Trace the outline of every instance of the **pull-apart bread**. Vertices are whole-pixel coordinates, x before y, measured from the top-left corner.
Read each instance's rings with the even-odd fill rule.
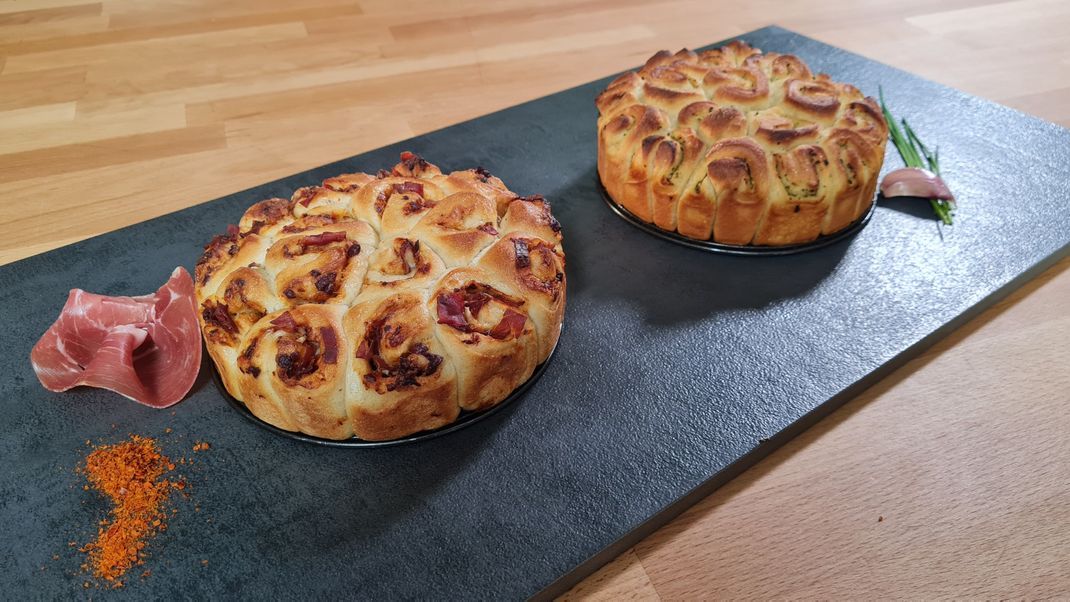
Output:
[[[848,227],[867,212],[873,201],[889,132],[878,104],[850,84],[836,83],[824,74],[814,75],[803,61],[792,55],[765,53],[739,41],[708,51],[658,52],[639,71],[622,74],[598,98],[598,172],[610,198],[641,220],[689,238],[726,244],[779,246],[805,243]]]
[[[566,281],[560,226],[542,196],[521,197],[509,191],[500,179],[479,168],[445,174],[418,156],[406,152],[390,172],[345,174],[296,191],[291,199],[268,199],[250,206],[236,227],[211,241],[196,268],[196,294],[206,346],[228,391],[259,418],[282,429],[330,439],[388,440],[449,425],[464,411],[479,411],[495,406],[529,378],[555,347],[563,321]]]

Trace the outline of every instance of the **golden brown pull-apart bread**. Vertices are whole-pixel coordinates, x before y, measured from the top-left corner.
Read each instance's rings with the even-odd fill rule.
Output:
[[[484,410],[498,404],[527,379],[551,353],[560,334],[565,302],[565,260],[559,224],[542,196],[518,197],[496,177],[479,168],[446,174],[418,156],[406,152],[394,169],[376,174],[344,174],[296,191],[291,199],[270,199],[253,204],[231,230],[210,242],[196,269],[196,291],[207,348],[228,391],[261,419],[280,428],[330,439],[388,440],[449,425],[464,411]]]
[[[834,82],[825,74],[814,75],[799,57],[762,52],[738,41],[703,53],[659,51],[640,70],[617,77],[595,101],[599,112],[598,171],[609,197],[640,219],[690,238],[727,244],[780,246],[805,243],[846,228],[866,213],[873,201],[889,132],[876,102],[852,86]]]

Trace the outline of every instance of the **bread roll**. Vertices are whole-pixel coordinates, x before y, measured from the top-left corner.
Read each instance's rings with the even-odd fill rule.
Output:
[[[479,168],[445,174],[418,156],[406,152],[394,169],[376,174],[344,174],[296,191],[291,199],[272,198],[254,204],[228,232],[211,240],[196,268],[196,293],[206,346],[228,392],[261,419],[280,428],[329,439],[389,440],[442,427],[456,421],[462,412],[492,408],[525,382],[555,347],[563,321],[566,278],[560,226],[542,196],[518,197],[494,176]]]
[[[693,239],[736,245],[779,246],[806,243],[847,228],[868,211],[874,198],[889,131],[877,104],[852,86],[832,81],[826,74],[814,75],[798,57],[762,52],[738,41],[703,53],[661,51],[650,58],[641,70],[617,77],[598,98],[598,173],[609,197],[639,219]]]

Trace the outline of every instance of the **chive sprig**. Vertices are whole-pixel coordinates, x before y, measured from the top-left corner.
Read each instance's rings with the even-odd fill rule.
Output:
[[[901,119],[902,129],[896,121],[886,104],[883,93],[883,89],[879,88],[880,105],[885,119],[888,124],[891,138],[900,155],[907,167],[927,169],[939,176],[941,175],[939,161],[939,149],[930,150],[921,140],[905,118]],[[952,226],[955,206],[953,201],[937,199],[928,199],[934,212],[944,225]]]

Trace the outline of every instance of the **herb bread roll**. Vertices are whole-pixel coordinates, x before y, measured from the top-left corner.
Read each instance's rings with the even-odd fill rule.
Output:
[[[739,41],[702,53],[660,51],[639,70],[618,77],[598,97],[598,172],[608,195],[618,204],[643,221],[696,240],[708,240],[724,244],[780,246],[806,243],[846,228],[865,214],[872,205],[889,132],[877,103],[851,85],[834,82],[826,74],[813,75],[805,63],[794,55],[766,54]]]

